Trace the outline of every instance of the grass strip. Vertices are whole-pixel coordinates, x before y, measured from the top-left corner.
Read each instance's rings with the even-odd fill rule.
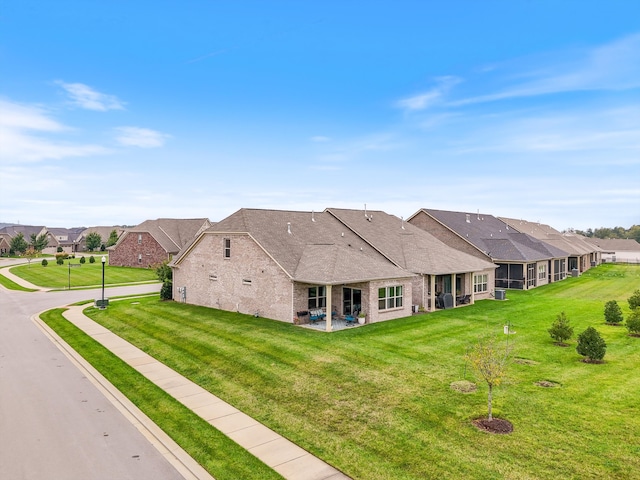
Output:
[[[24,286],[18,284],[1,274],[0,275],[0,284],[6,288],[10,290],[29,292],[33,292],[38,290],[22,287]]]
[[[212,475],[218,480],[257,479],[281,479],[281,476],[216,429],[90,337],[62,316],[63,309],[54,309],[42,314],[40,318],[142,411]]]

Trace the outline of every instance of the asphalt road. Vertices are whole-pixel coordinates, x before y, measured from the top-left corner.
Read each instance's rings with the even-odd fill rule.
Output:
[[[0,478],[10,480],[54,479],[59,480],[158,480],[183,478],[178,472],[49,339],[31,320],[32,315],[48,309],[86,299],[100,298],[101,290],[57,292],[28,292],[10,291],[0,286]],[[142,286],[109,288],[106,295],[110,297],[132,293],[140,293],[159,290],[159,284]]]

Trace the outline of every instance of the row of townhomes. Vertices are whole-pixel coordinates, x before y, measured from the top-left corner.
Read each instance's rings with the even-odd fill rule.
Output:
[[[494,298],[501,289],[528,289],[564,279],[570,274],[576,275],[601,262],[599,247],[586,242],[576,235],[565,235],[546,226],[481,214],[421,209],[405,221],[381,211],[356,210],[329,208],[319,213],[293,211],[242,209],[203,231],[175,257],[171,264],[174,270],[174,298],[183,302],[267,317],[284,321],[306,323],[319,316],[326,318],[328,330],[332,320],[364,312],[367,324],[403,317],[412,313],[472,304],[479,299]]]
[[[60,248],[62,252],[70,253],[87,252],[86,239],[90,233],[98,233],[101,237],[102,241],[106,243],[113,230],[119,236],[124,232],[124,228],[117,226],[100,226],[87,228],[83,227],[73,228],[60,228],[40,226],[18,225],[8,225],[0,229],[0,255],[6,255],[9,253],[11,240],[21,232],[26,242],[30,242],[31,236],[34,235],[39,238],[42,235],[46,235],[48,243],[47,247],[42,252],[46,254],[55,254]]]

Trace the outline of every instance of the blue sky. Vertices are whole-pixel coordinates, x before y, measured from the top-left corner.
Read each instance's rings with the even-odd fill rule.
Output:
[[[636,1],[316,1],[35,1],[5,2],[0,12],[0,158],[2,199],[0,221],[61,227],[140,223],[158,217],[222,219],[242,207],[321,211],[329,207],[377,209],[406,218],[422,207],[483,213],[539,221],[560,229],[640,224],[640,3]]]

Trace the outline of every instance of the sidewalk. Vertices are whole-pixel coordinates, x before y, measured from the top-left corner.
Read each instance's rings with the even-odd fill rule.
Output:
[[[288,480],[344,480],[349,478],[338,470],[319,459],[214,395],[210,393],[153,358],[144,352],[88,318],[82,313],[83,307],[75,306],[64,312],[65,318],[117,355],[124,361],[220,431],[268,465]]]
[[[15,283],[25,288],[36,290],[45,291],[49,291],[50,289],[40,287],[30,283],[20,277],[15,275],[9,271],[12,267],[18,265],[12,265],[0,269],[0,275],[4,276]]]

